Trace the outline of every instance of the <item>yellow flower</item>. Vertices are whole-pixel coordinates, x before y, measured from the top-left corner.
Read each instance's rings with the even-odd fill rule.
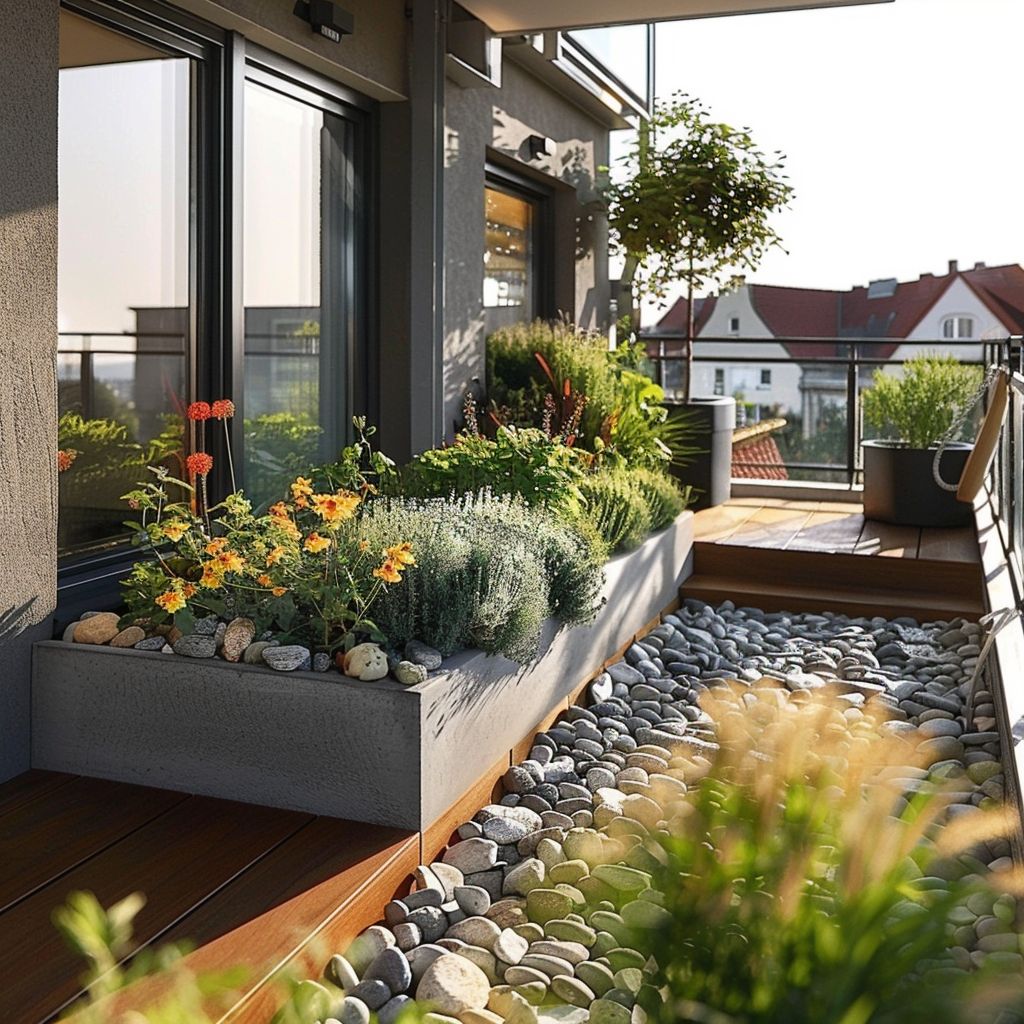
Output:
[[[412,544],[408,542],[404,542],[386,549],[385,556],[399,565],[403,567],[416,565],[416,560],[412,553]]]
[[[203,573],[198,586],[210,589],[217,589],[223,584],[223,578],[215,562],[208,562],[203,564]]]
[[[329,495],[313,495],[312,499],[315,511],[326,523],[333,524],[339,523],[352,517],[361,500],[357,494],[345,490]]]
[[[207,554],[214,555],[219,554],[228,543],[227,538],[223,537],[213,538],[206,546],[205,550]]]
[[[401,567],[391,560],[386,560],[382,565],[372,571],[372,575],[387,583],[396,583],[401,581]]]
[[[155,598],[155,603],[169,613],[177,612],[186,606],[186,601],[183,595],[176,590],[170,590]]]
[[[216,562],[220,567],[219,571],[222,573],[227,572],[240,572],[244,567],[244,559],[236,553],[229,550],[225,550],[216,556]]]
[[[287,508],[283,502],[279,501],[270,507],[268,511],[269,515],[274,518],[288,518],[288,512]]]
[[[366,552],[369,548],[369,541],[363,539],[358,542],[358,548],[360,552]]]
[[[189,524],[180,520],[174,519],[162,524],[161,525],[161,530],[164,535],[173,542],[177,542],[190,528]]]
[[[182,586],[181,591],[182,595],[187,599],[193,597],[197,591],[195,586],[191,583],[186,583]]]
[[[281,559],[287,552],[285,548],[279,545],[273,548],[268,554],[266,558],[266,562],[267,566],[271,566],[279,562]]]
[[[277,586],[272,589],[271,593],[275,597],[279,597],[283,595],[287,592],[287,588],[281,586]]]
[[[311,480],[299,476],[290,486],[293,499],[297,501],[300,498],[307,496],[312,495],[313,491]]]
[[[318,553],[329,547],[331,542],[328,538],[321,537],[318,533],[314,531],[309,534],[306,538],[303,545],[306,550],[312,553]]]

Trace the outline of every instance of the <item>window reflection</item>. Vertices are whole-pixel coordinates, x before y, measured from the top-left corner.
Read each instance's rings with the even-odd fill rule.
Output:
[[[505,324],[531,320],[536,314],[534,297],[535,289],[535,204],[524,198],[488,186],[485,190],[485,233],[483,303],[488,319],[488,331]]]
[[[93,553],[124,541],[128,510],[120,496],[146,476],[146,465],[164,463],[179,476],[188,351],[189,295],[189,130],[190,70],[187,58],[173,58],[67,12],[61,12],[59,123],[58,375],[60,472],[59,554]]]
[[[259,504],[274,501],[285,493],[288,482],[319,458],[332,456],[342,442],[345,403],[339,354],[344,348],[338,274],[333,275],[322,292],[323,269],[344,239],[323,237],[333,228],[327,215],[342,189],[333,176],[343,164],[344,121],[307,104],[249,81],[246,87],[244,240],[246,492]],[[341,217],[339,236],[346,231]]]

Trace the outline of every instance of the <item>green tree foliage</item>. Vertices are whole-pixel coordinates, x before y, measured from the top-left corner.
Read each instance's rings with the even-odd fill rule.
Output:
[[[956,418],[973,400],[983,379],[980,367],[962,365],[953,355],[921,354],[904,363],[902,377],[888,372],[881,368],[873,372],[873,386],[863,393],[863,408],[865,420],[879,431],[889,432],[892,439],[913,448],[925,449],[937,443],[948,431]],[[969,419],[966,426],[972,437],[972,423]]]

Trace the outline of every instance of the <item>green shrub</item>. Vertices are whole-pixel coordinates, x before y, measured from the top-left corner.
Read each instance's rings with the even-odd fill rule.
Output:
[[[910,359],[904,364],[902,377],[893,376],[881,369],[874,371],[872,387],[863,393],[863,410],[866,421],[879,431],[892,431],[892,438],[913,448],[924,449],[936,444],[950,428],[956,416],[973,398],[982,380],[981,367],[963,366],[953,355],[924,354]]]
[[[524,426],[538,426],[544,421],[545,403],[553,396],[558,403],[576,392],[585,397],[577,443],[594,453],[613,452],[631,464],[657,466],[674,459],[681,461],[694,452],[688,445],[689,430],[684,417],[669,419],[662,388],[639,370],[644,364],[639,346],[624,346],[610,352],[605,335],[578,330],[567,323],[537,321],[504,328],[492,334],[487,343],[487,386],[490,399],[504,421]]]
[[[584,458],[580,452],[556,439],[549,438],[541,429],[500,427],[493,439],[475,433],[460,433],[451,445],[430,450],[416,457],[400,471],[399,493],[408,497],[449,497],[489,490],[495,494],[517,494],[529,505],[542,505],[568,514],[579,507],[579,487],[585,475]]]
[[[690,503],[690,488],[683,490],[665,473],[652,470],[618,467],[601,470],[589,476],[581,488],[586,504],[586,517],[590,519],[610,551],[623,551],[635,548],[653,531],[667,526]]]
[[[289,484],[297,475],[307,475],[318,457],[321,429],[306,413],[276,412],[245,419],[244,424],[246,465],[245,470],[245,492],[258,505],[272,502],[285,495]]]
[[[523,662],[536,656],[543,619],[554,614],[567,624],[589,621],[597,611],[601,582],[600,557],[574,529],[541,509],[530,509],[521,498],[483,493],[458,500],[383,498],[369,504],[359,524],[360,535],[377,547],[397,529],[416,551],[417,570],[384,594],[374,609],[375,622],[396,648],[411,639],[420,639],[447,655],[470,645]]]

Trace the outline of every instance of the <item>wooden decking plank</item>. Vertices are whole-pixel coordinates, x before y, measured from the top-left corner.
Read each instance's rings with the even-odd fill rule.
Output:
[[[71,777],[70,782],[39,795],[37,799],[0,818],[0,863],[5,867],[0,876],[0,913],[41,887],[53,881],[187,798],[184,794],[83,777]]]
[[[965,528],[941,528],[927,527],[922,529],[918,553],[918,558],[946,561],[980,563],[980,554],[976,535],[973,530]]]
[[[760,505],[742,505],[730,503],[699,511],[694,518],[694,540],[710,542],[722,541],[726,538],[758,511]]]
[[[917,559],[921,530],[916,527],[889,524],[873,520],[865,520],[863,532],[853,553],[860,555],[893,558]]]
[[[0,784],[0,817],[16,810],[41,798],[46,794],[73,781],[77,776],[70,774],[32,769]]]
[[[759,509],[727,537],[719,542],[725,545],[748,547],[764,547],[783,549],[800,532],[812,513],[808,510],[778,507],[765,507]]]
[[[852,552],[858,543],[864,524],[864,516],[858,511],[843,510],[838,512],[834,511],[818,511],[812,513],[799,532],[787,545],[787,550],[838,552]]]
[[[310,820],[312,816],[202,797],[191,797],[0,915],[0,1020],[30,1023],[48,1018],[79,995],[83,964],[66,946],[51,922],[52,911],[74,890],[91,890],[105,907],[138,890],[147,894],[148,902],[136,919],[133,949],[140,948],[192,910]]]

